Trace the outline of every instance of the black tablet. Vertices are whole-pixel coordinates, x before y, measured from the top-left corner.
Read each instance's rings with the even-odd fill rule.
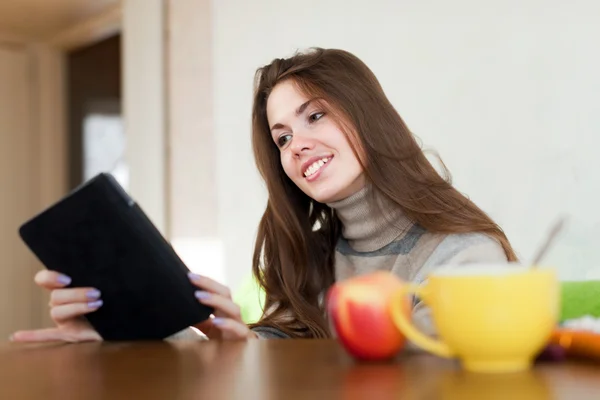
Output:
[[[185,328],[203,321],[211,315],[212,309],[199,303],[194,294],[196,289],[187,276],[189,270],[143,211],[110,174],[102,173],[83,184],[61,200],[22,225],[19,230],[21,238],[46,268],[63,273],[72,278],[71,287],[94,287],[101,291],[102,307],[86,316],[91,324],[105,340],[154,340],[163,339]]]

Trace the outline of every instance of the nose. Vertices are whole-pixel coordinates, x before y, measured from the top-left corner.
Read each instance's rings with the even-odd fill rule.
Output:
[[[292,140],[291,148],[292,152],[295,157],[299,158],[301,154],[311,150],[315,147],[314,139],[308,137],[301,134],[295,134]]]

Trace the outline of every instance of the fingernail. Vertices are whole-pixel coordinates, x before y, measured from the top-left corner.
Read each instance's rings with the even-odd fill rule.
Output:
[[[212,323],[216,325],[220,325],[224,323],[226,321],[222,318],[216,317],[212,319]]]
[[[210,293],[203,291],[196,291],[195,293],[195,297],[198,299],[206,299],[210,297]]]
[[[91,289],[93,290],[89,290],[86,294],[87,298],[91,300],[95,300],[100,298],[101,293],[100,291],[96,289]]]
[[[59,275],[57,279],[57,280],[59,283],[67,285],[71,283],[71,278],[65,275]]]
[[[201,278],[201,275],[191,272],[189,273],[188,274],[189,279],[193,280],[197,280]]]
[[[100,308],[98,307],[102,306],[103,302],[102,300],[96,300],[98,301],[90,302],[88,303],[88,307],[92,309],[95,308]]]

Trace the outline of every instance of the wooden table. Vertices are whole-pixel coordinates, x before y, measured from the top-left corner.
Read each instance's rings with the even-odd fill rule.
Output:
[[[0,346],[0,399],[19,399],[71,400],[80,399],[199,399],[258,399],[262,400],[325,399],[457,399],[508,400],[566,399],[571,400],[600,399],[600,364],[571,363],[541,364],[530,372],[501,375],[472,374],[462,371],[455,362],[420,354],[404,354],[391,363],[356,364],[335,341],[319,340],[271,340],[242,342],[193,342],[53,344],[37,345],[6,344]]]

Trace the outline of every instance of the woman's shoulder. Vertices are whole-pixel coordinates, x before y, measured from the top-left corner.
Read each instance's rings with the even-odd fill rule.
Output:
[[[487,234],[475,232],[476,233],[461,233],[447,234],[441,241],[426,261],[426,265],[430,266],[449,265],[456,265],[472,263],[491,262],[503,263],[508,261],[505,251],[501,244],[495,239]]]

